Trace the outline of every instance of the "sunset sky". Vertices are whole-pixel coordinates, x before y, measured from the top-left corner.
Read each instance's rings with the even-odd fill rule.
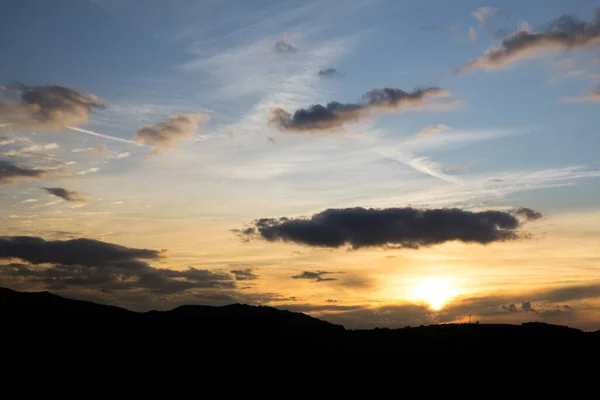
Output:
[[[3,0],[0,23],[0,286],[21,290],[47,290],[60,295],[122,306],[133,310],[168,309],[184,304],[219,305],[245,303],[299,311],[352,328],[396,327],[473,320],[483,323],[541,321],[589,330],[600,328],[600,20],[597,0],[459,1],[431,0]]]

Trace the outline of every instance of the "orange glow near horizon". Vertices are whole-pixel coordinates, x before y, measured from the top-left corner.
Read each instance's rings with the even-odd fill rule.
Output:
[[[428,304],[431,309],[437,311],[441,310],[449,301],[458,295],[458,291],[452,281],[452,280],[446,277],[438,276],[432,277],[424,277],[418,281],[412,292],[411,299],[418,301],[422,301]]]

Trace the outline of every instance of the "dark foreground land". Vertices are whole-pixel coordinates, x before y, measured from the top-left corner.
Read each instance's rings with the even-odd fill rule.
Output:
[[[32,345],[69,349],[80,348],[84,353],[91,347],[97,349],[118,347],[131,349],[148,346],[148,351],[167,348],[207,354],[225,348],[248,347],[285,350],[302,348],[351,349],[369,349],[390,352],[396,350],[406,351],[456,348],[482,352],[504,348],[548,349],[574,351],[582,348],[588,353],[600,347],[600,332],[586,332],[568,327],[537,323],[528,323],[520,325],[492,324],[450,324],[398,329],[351,330],[302,314],[267,307],[236,304],[222,307],[204,306],[183,306],[169,311],[138,313],[121,308],[65,298],[46,292],[21,292],[0,288],[0,323],[3,342],[9,346]]]

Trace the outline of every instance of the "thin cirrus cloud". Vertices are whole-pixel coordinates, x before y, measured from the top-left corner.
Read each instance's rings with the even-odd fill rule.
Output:
[[[596,14],[592,22],[583,21],[574,16],[564,15],[549,23],[545,30],[538,32],[531,32],[526,26],[522,28],[503,40],[499,47],[490,49],[483,55],[462,66],[455,70],[456,73],[478,69],[491,70],[504,68],[522,60],[539,56],[546,53],[555,52],[563,52],[580,49],[590,49],[600,47],[600,9],[596,9]]]
[[[468,37],[471,42],[475,42],[477,39],[477,33],[474,27],[470,27],[469,31],[468,32]]]
[[[417,136],[430,136],[451,129],[446,125],[442,124],[439,124],[428,127],[427,127],[418,132]]]
[[[0,160],[0,185],[9,184],[21,179],[38,179],[43,178],[48,175],[47,171],[39,169],[33,169],[26,167],[20,166],[17,164],[8,161]]]
[[[85,198],[77,191],[69,190],[63,188],[57,187],[51,188],[47,187],[43,189],[54,196],[61,198],[66,201],[71,202],[86,202]]]
[[[419,89],[409,92],[395,88],[378,88],[370,90],[364,94],[360,103],[349,103],[331,102],[326,105],[316,104],[306,109],[302,108],[298,109],[292,114],[280,108],[275,108],[272,112],[271,122],[284,131],[303,132],[323,131],[338,128],[350,122],[356,122],[370,115],[374,112],[399,112],[409,109],[422,109],[428,105],[432,107],[447,106],[452,102],[447,91],[436,87]],[[437,98],[444,98],[445,102],[428,104],[427,100]]]
[[[209,120],[209,116],[205,114],[177,114],[169,117],[168,120],[152,125],[143,126],[136,131],[134,141],[137,143],[153,147],[153,153],[159,153],[171,147],[179,141],[192,138],[199,125]]]
[[[76,148],[71,150],[71,152],[76,153],[84,153],[84,152],[90,155],[98,156],[102,156],[110,154],[110,152],[109,148],[105,145],[101,145],[99,146],[83,148]]]
[[[213,288],[228,289],[235,288],[235,282],[232,276],[228,274],[198,269],[190,267],[184,270],[178,270],[152,267],[149,262],[162,260],[166,255],[165,251],[132,248],[95,240],[83,238],[63,241],[59,240],[46,240],[42,238],[29,236],[7,237],[0,237],[0,259],[17,259],[21,262],[0,265],[0,279],[5,282],[13,280],[26,283],[32,286],[43,286],[56,289],[63,289],[71,287],[116,291],[134,291],[144,290],[151,293],[164,294],[180,293],[192,289],[208,289]]]
[[[367,209],[358,207],[342,209],[327,209],[308,218],[263,218],[255,220],[251,226],[243,230],[235,230],[236,234],[246,240],[258,237],[270,242],[284,241],[316,247],[336,248],[347,246],[356,249],[371,247],[393,247],[414,249],[436,245],[451,241],[484,244],[522,239],[527,236],[518,232],[524,222],[541,218],[541,214],[533,210],[523,208],[510,212],[492,210],[479,212],[473,212],[455,208],[451,209],[422,209],[408,208]]]
[[[564,101],[569,102],[596,102],[600,101],[600,88],[597,88],[597,89],[587,94],[582,96],[570,97],[565,98]]]
[[[75,174],[80,175],[86,175],[91,173],[95,173],[99,171],[101,169],[94,167],[93,168],[89,168],[78,172]]]
[[[7,130],[28,128],[41,129],[57,129],[66,127],[70,125],[78,125],[87,121],[90,113],[94,110],[104,108],[104,106],[97,97],[91,94],[81,93],[75,90],[57,85],[47,86],[29,86],[18,84],[17,88],[19,92],[20,102],[16,103],[4,100],[0,100],[0,116],[7,124],[0,129]]]

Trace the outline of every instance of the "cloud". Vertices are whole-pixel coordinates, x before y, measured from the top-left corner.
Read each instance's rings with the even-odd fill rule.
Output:
[[[595,298],[600,298],[600,283],[585,283],[587,284],[573,285],[549,289],[539,292],[532,296],[532,300],[541,301],[556,302],[554,303]]]
[[[503,40],[500,47],[490,49],[483,55],[456,70],[456,73],[478,69],[492,70],[502,68],[525,59],[535,57],[548,52],[564,52],[579,49],[588,49],[600,47],[600,9],[598,9],[593,22],[586,22],[572,16],[564,15],[553,21],[541,32],[532,32],[526,27],[521,28]]]
[[[364,106],[356,104],[344,104],[337,102],[330,102],[325,106],[318,104],[306,109],[301,108],[295,111],[293,115],[278,107],[272,111],[272,117],[271,121],[282,130],[301,132],[324,130],[340,127],[349,122],[356,122],[369,114]]]
[[[468,34],[469,39],[471,42],[475,42],[477,39],[477,34],[476,30],[472,27],[470,27]]]
[[[142,289],[155,293],[170,294],[182,292],[191,289],[220,288],[230,289],[235,287],[235,282],[230,275],[191,267],[181,270],[155,268],[149,265],[147,261],[158,261],[165,256],[164,251],[131,248],[90,239],[57,240],[47,241],[40,237],[0,237],[0,259],[20,259],[30,264],[14,263],[0,266],[0,277],[1,281],[14,280],[25,281],[32,285],[43,284],[51,288],[66,288],[70,286],[103,289],[113,291]]]
[[[207,122],[210,116],[203,114],[177,114],[169,117],[168,121],[142,127],[136,130],[134,142],[153,147],[153,152],[157,153],[173,146],[175,143],[184,139],[190,139],[196,131],[199,124]]]
[[[90,239],[76,239],[64,241],[54,240],[45,240],[39,237],[21,236],[1,236],[0,241],[0,258],[18,258],[33,264],[48,264],[79,265],[91,267],[98,266],[104,266],[116,263],[130,263],[135,262],[136,267],[139,259],[156,260],[161,258],[164,254],[160,251],[144,249],[136,249]]]
[[[274,47],[274,51],[277,53],[284,54],[295,53],[299,50],[297,48],[283,40],[282,38],[275,43]]]
[[[428,136],[436,134],[450,129],[449,127],[443,124],[437,124],[423,129],[416,135],[421,136]]]
[[[325,68],[327,69],[322,69],[318,71],[318,76],[323,77],[331,77],[338,76],[341,74],[340,73],[337,69],[333,68]]]
[[[506,36],[508,32],[503,29],[496,29],[490,24],[490,20],[494,17],[502,15],[506,16],[506,13],[499,9],[492,7],[481,7],[472,13],[472,15],[479,21],[481,26],[485,27],[491,35],[495,38],[501,38]]]
[[[564,101],[569,102],[593,102],[600,101],[600,88],[597,89],[583,96],[575,97],[569,97],[564,99]]]
[[[514,213],[518,216],[525,218],[527,220],[536,220],[542,218],[543,216],[542,214],[536,211],[529,208],[522,207],[515,210]]]
[[[11,162],[3,160],[0,160],[0,185],[12,183],[19,179],[38,179],[47,176],[48,172],[43,170],[35,169],[30,169],[25,167],[21,167]]]
[[[117,159],[123,159],[127,158],[131,156],[131,153],[129,152],[121,152],[112,157],[112,158]]]
[[[305,271],[301,273],[302,274],[292,276],[291,278],[294,279],[298,279],[311,280],[315,282],[335,281],[338,279],[334,278],[324,277],[326,275],[332,274],[332,272],[322,271],[311,272],[309,271]]]
[[[101,146],[82,148],[76,148],[71,150],[71,152],[76,153],[81,153],[85,152],[91,155],[101,156],[110,154],[110,152],[109,148],[105,145],[99,145]]]
[[[9,124],[1,129],[20,129],[24,128],[57,129],[72,125],[78,125],[87,121],[89,114],[96,109],[104,108],[104,106],[96,96],[80,92],[61,86],[39,86],[29,87],[21,84],[17,85],[20,92],[20,103],[14,103],[0,99],[0,118]]]
[[[37,199],[29,198],[30,199],[26,199],[22,201],[20,202],[26,204],[30,203],[33,203],[38,201]]]
[[[79,192],[65,189],[63,188],[56,187],[52,188],[42,188],[49,193],[57,197],[59,197],[66,201],[71,202],[86,202]]]
[[[498,15],[502,14],[502,10],[492,7],[481,7],[476,10],[477,11],[472,12],[472,15],[477,19],[478,19],[481,24],[485,24],[489,17]]]
[[[50,143],[45,145],[33,145],[27,146],[12,150],[8,152],[4,153],[4,155],[11,156],[19,156],[25,154],[30,154],[42,151],[58,149],[59,145],[56,143]]]
[[[80,175],[86,175],[90,173],[94,173],[99,171],[100,169],[95,167],[93,168],[91,168],[80,171],[75,174]]]
[[[254,280],[258,279],[258,275],[256,275],[251,271],[253,270],[249,268],[247,269],[243,269],[233,270],[229,271],[234,275],[236,281],[253,280]]]
[[[0,135],[0,146],[4,146],[7,145],[12,144],[18,141],[18,138],[14,137],[4,136],[5,135]]]
[[[257,236],[270,242],[292,242],[309,246],[336,248],[348,245],[355,249],[366,247],[387,247],[416,249],[453,241],[483,244],[520,239],[526,237],[517,231],[523,223],[512,213],[501,211],[472,212],[454,208],[432,209],[399,208],[373,209],[358,208],[328,209],[308,218],[263,218],[255,220],[252,226],[236,233],[243,238],[249,239]]]
[[[399,112],[409,109],[423,109],[430,98],[449,98],[449,93],[439,88],[431,87],[432,88],[419,89],[409,92],[394,88],[379,88],[370,90],[364,94],[361,103],[349,103],[331,102],[326,105],[316,104],[306,109],[302,108],[296,110],[293,115],[280,108],[272,109],[271,122],[281,129],[287,131],[302,132],[319,131],[338,128],[349,122],[356,122],[361,119],[370,116],[372,112]]]
[[[536,310],[532,307],[531,302],[522,302],[521,304],[521,308],[523,312],[536,312]]]

